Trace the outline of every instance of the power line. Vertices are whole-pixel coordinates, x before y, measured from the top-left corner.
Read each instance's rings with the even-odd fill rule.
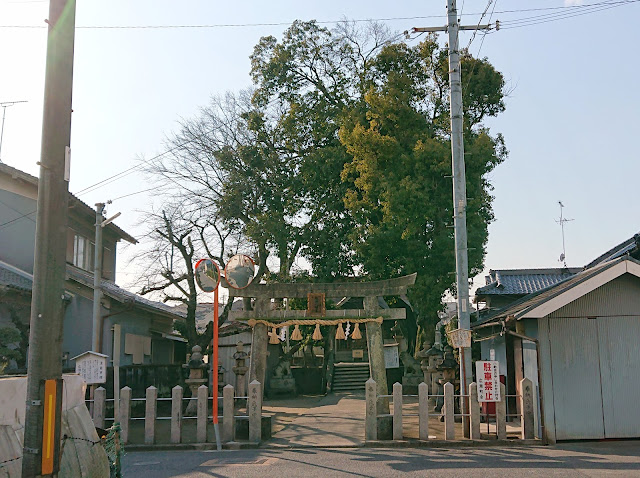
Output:
[[[245,23],[211,24],[154,25],[97,25],[77,26],[76,29],[93,29],[97,30],[124,29],[146,29],[150,30],[159,29],[202,29],[225,28],[243,28],[273,26],[289,26],[292,22],[283,22]],[[600,6],[622,5],[634,3],[640,0],[619,0],[614,2],[609,2],[605,1],[587,4],[565,6],[503,10],[493,12],[496,14],[506,14],[545,11],[558,11],[567,14],[569,13]],[[446,15],[427,15],[425,16],[393,17],[385,17],[364,19],[342,20],[315,20],[319,24],[337,24],[346,22],[359,23],[375,21],[401,21],[440,18],[446,17]],[[43,29],[48,27],[45,25],[0,25],[0,28],[33,29]],[[486,15],[487,9],[483,12],[473,13],[468,13],[464,14],[465,17],[476,16],[482,17]]]

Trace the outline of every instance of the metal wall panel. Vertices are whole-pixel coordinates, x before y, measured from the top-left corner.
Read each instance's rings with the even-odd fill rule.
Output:
[[[549,325],[554,402],[556,440],[583,439],[596,439],[605,438],[603,417],[597,320],[582,318],[549,318]]]
[[[640,410],[637,405],[640,398],[640,348],[637,343],[640,336],[640,316],[636,317],[601,317],[597,319],[599,343],[605,434],[606,438],[631,438],[640,436]]]
[[[548,315],[549,318],[568,317],[614,317],[631,315],[635,316],[640,315],[640,278],[627,273],[594,290]]]

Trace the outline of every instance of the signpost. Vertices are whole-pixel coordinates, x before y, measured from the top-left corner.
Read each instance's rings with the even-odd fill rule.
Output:
[[[500,402],[502,397],[500,395],[499,364],[497,361],[476,361],[476,375],[478,387],[478,402]]]

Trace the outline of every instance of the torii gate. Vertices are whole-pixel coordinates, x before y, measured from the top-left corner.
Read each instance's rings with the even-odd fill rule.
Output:
[[[256,299],[252,311],[230,311],[229,318],[233,320],[247,320],[253,326],[249,375],[249,381],[258,380],[261,384],[265,383],[269,326],[285,326],[287,321],[308,319],[311,325],[322,319],[333,320],[339,319],[343,322],[365,323],[371,377],[376,381],[380,390],[387,390],[387,385],[381,322],[380,317],[384,320],[401,320],[406,318],[406,310],[402,308],[384,309],[379,306],[377,297],[406,295],[407,289],[415,283],[417,273],[393,279],[367,282],[331,283],[282,283],[262,284],[252,283],[243,289],[228,288],[231,301],[236,297]],[[362,297],[364,309],[354,309],[326,310],[322,302],[322,313],[310,315],[305,310],[271,310],[270,305],[272,299],[294,298],[308,298],[310,294],[322,294],[326,297]]]

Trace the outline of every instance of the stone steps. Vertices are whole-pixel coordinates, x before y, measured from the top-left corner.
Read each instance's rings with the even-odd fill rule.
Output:
[[[332,391],[364,391],[365,387],[365,382],[370,378],[369,363],[339,363],[334,365],[334,371]]]

